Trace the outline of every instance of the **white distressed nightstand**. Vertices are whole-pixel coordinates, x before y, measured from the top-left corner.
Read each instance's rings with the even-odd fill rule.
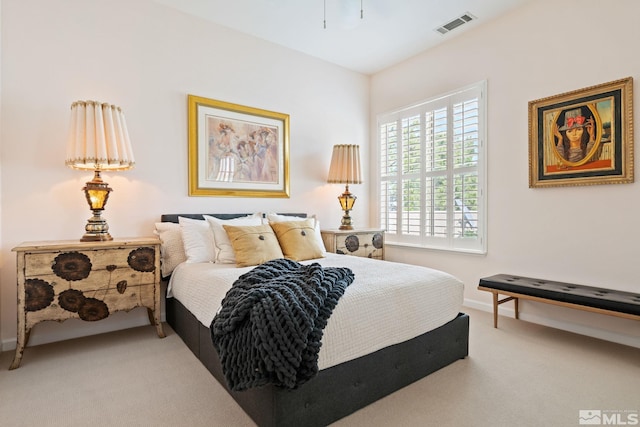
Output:
[[[328,230],[321,230],[322,239],[328,252],[377,259],[384,259],[384,230],[380,229],[371,228],[369,229],[339,230],[340,229]]]
[[[160,318],[160,240],[156,237],[146,237],[97,242],[64,241],[26,242],[12,249],[17,253],[17,345],[14,359],[9,369],[18,368],[32,328],[38,323],[49,320],[61,322],[71,318],[79,318],[86,321],[101,320],[118,311],[129,311],[137,307],[146,307],[151,324],[155,325],[159,338],[165,337]]]

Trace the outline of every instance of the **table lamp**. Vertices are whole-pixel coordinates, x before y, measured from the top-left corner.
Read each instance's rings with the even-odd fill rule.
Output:
[[[95,171],[92,181],[87,182],[83,190],[93,215],[88,221],[85,227],[86,232],[80,241],[103,241],[114,240],[109,232],[109,227],[106,221],[102,216],[109,194],[113,190],[101,178],[101,171],[114,171],[132,169],[135,163],[124,116],[121,109],[114,105],[92,101],[76,101],[71,106],[71,121],[67,148],[66,165],[74,169]]]
[[[349,190],[349,184],[358,184],[362,183],[359,150],[359,145],[343,144],[334,146],[327,183],[336,183],[345,184],[345,192],[338,196],[339,201],[344,214],[339,229],[344,230],[349,230],[353,229],[351,218],[349,214],[354,205],[356,198]]]

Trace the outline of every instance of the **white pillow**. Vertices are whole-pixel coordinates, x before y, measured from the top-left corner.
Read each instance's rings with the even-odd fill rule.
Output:
[[[216,263],[232,264],[236,263],[235,253],[228,236],[222,225],[241,226],[256,226],[262,224],[262,215],[257,213],[255,214],[227,220],[224,220],[209,216],[204,216],[209,225],[214,237],[214,244],[215,252],[214,259]]]
[[[186,256],[186,262],[193,263],[214,262],[215,256],[214,236],[207,221],[194,219],[183,217],[178,218],[181,231],[184,249]]]
[[[155,224],[154,234],[159,236],[161,243],[161,273],[163,277],[169,276],[173,271],[177,265],[187,260],[184,248],[180,226],[179,224],[170,222],[160,222]]]
[[[319,221],[315,215],[304,217],[277,214],[275,213],[266,213],[266,220],[272,222],[304,221],[309,218],[313,218],[315,222],[314,229],[317,241],[321,249],[323,256],[326,256],[326,248],[325,248],[321,233],[320,225]]]
[[[278,222],[299,221],[303,221],[309,218],[314,218],[315,220],[315,215],[305,217],[289,215],[285,215],[274,213],[265,213],[265,223],[272,222]]]

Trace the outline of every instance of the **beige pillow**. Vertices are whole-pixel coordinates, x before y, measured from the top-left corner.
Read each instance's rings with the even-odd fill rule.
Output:
[[[314,228],[315,219],[310,218],[303,221],[295,221],[275,222],[269,223],[276,235],[284,256],[295,261],[299,261],[324,257],[321,242],[318,242]]]
[[[322,251],[322,257],[326,256],[326,250],[321,234],[320,224],[319,221],[315,215],[313,215],[306,217],[301,217],[290,215],[285,215],[273,213],[267,213],[265,220],[268,221],[264,223],[284,222],[289,221],[304,221],[310,218],[315,220],[315,224],[314,228],[316,236],[316,239]]]
[[[252,226],[262,224],[261,214],[256,213],[252,215],[226,220],[219,219],[214,217],[205,215],[204,217],[207,221],[213,233],[214,239],[214,247],[215,251],[214,258],[214,263],[227,263],[231,264],[236,263],[236,261],[233,248],[223,227],[224,224],[236,226]]]
[[[272,229],[269,225],[243,226],[239,226],[223,225],[235,254],[236,265],[239,267],[258,265],[273,259],[283,258],[283,254],[276,237]]]

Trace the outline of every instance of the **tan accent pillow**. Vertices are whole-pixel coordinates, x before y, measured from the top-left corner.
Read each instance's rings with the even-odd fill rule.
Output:
[[[235,254],[236,265],[239,267],[246,267],[261,264],[272,259],[283,258],[283,254],[276,237],[272,229],[269,225],[243,226],[239,226],[223,225]]]
[[[314,229],[315,220],[311,218],[303,221],[270,222],[270,226],[274,230],[283,253],[285,257],[296,261],[300,261],[324,257],[321,242],[318,242],[317,236]]]
[[[317,219],[316,215],[312,215],[307,217],[300,217],[289,215],[284,215],[273,213],[267,213],[265,218],[266,222],[265,223],[283,222],[290,221],[304,221],[308,219],[315,219],[315,227],[316,239],[319,244],[322,251],[322,257],[326,256],[326,249],[322,238],[319,220]]]
[[[214,236],[214,263],[227,263],[231,264],[236,263],[233,249],[229,241],[227,234],[223,228],[224,224],[235,226],[253,226],[262,224],[262,215],[258,213],[252,215],[226,220],[219,219],[215,217],[204,215],[205,220],[208,222]]]

